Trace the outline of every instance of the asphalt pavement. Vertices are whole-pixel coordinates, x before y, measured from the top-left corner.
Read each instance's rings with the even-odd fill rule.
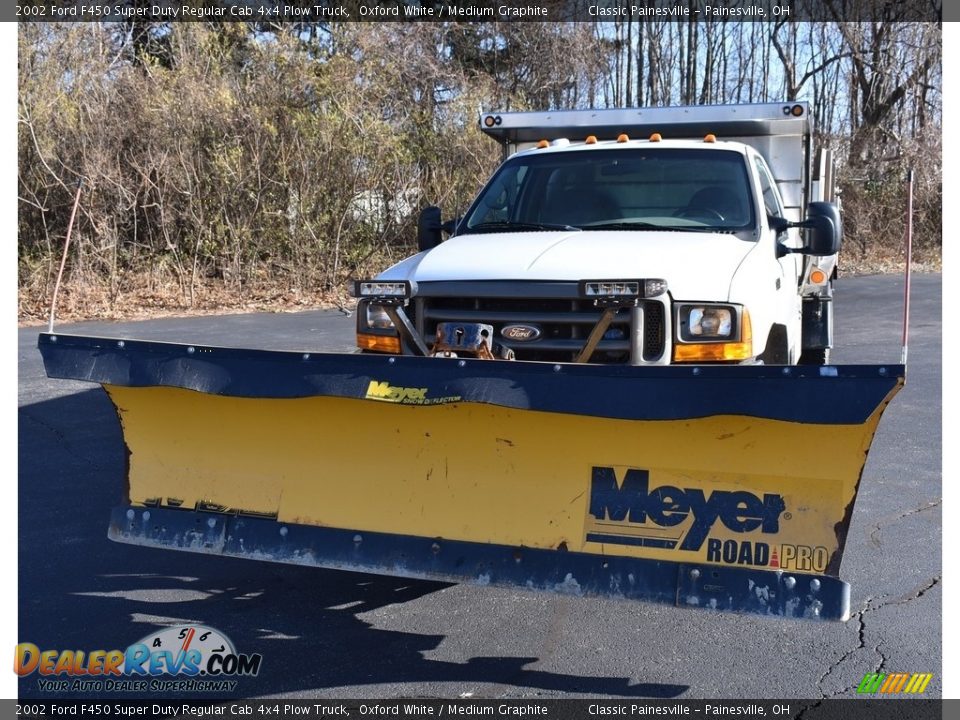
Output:
[[[865,469],[840,574],[852,585],[853,618],[845,623],[793,621],[613,600],[411,580],[156,550],[112,543],[105,537],[110,508],[121,503],[126,458],[116,412],[99,386],[45,378],[36,344],[39,327],[19,330],[19,640],[46,649],[121,649],[164,626],[196,622],[216,628],[232,639],[238,651],[264,655],[261,673],[238,684],[237,697],[306,698],[798,698],[851,697],[866,672],[933,672],[927,698],[941,693],[941,276],[920,274],[913,279],[911,339],[907,383],[883,417]],[[60,332],[278,349],[351,351],[355,321],[338,310],[287,314],[268,313],[122,323],[86,323],[57,327]],[[892,276],[841,278],[836,290],[835,363],[894,363],[899,360],[902,278]],[[21,698],[51,698],[32,675],[20,681]],[[830,462],[810,447],[811,461]]]

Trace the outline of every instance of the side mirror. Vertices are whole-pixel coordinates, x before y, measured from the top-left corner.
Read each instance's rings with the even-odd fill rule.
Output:
[[[428,206],[421,211],[418,220],[418,249],[422,251],[431,249],[439,245],[442,241],[442,233],[443,225],[441,221],[441,209],[436,206]]]
[[[807,216],[806,221],[800,225],[808,229],[804,244],[805,254],[817,256],[829,256],[837,253],[841,249],[842,241],[842,227],[839,209],[835,204],[827,202],[811,202],[807,208]]]
[[[778,257],[793,253],[815,256],[830,256],[839,252],[842,244],[842,225],[838,206],[828,202],[812,202],[807,206],[806,219],[801,222],[793,222],[777,217],[769,217],[770,225],[778,234],[789,227],[801,228],[807,231],[804,238],[803,248],[789,248],[778,242],[777,249]]]

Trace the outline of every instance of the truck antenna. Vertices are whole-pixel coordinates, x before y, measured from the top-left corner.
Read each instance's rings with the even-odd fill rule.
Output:
[[[59,289],[61,283],[69,248],[72,231],[81,193],[83,183],[83,179],[81,176],[77,189],[68,226],[62,257],[52,297],[48,328],[48,332],[52,333],[54,329],[55,313]]]

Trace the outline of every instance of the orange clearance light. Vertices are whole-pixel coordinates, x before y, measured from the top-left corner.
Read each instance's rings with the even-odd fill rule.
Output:
[[[663,139],[660,133],[653,133],[649,138],[650,143],[651,142],[659,142]]]
[[[539,149],[541,149],[549,147],[549,142],[545,139],[538,142],[537,147]]]
[[[594,135],[588,135],[585,140],[585,144],[596,144],[597,142],[597,137]]]
[[[486,127],[493,127],[495,124],[495,120],[494,116],[486,116],[484,120],[484,123]]]
[[[402,350],[399,336],[390,336],[361,333],[357,333],[356,338],[356,343],[359,348],[365,350],[394,354],[401,354]]]
[[[704,140],[705,143],[715,143],[716,141],[716,137],[714,134],[710,133],[710,134],[705,135]]]
[[[791,107],[791,114],[796,117],[803,115],[804,110],[802,105],[797,104]]]
[[[629,141],[629,137],[626,133],[621,133],[617,138],[617,142],[620,143],[625,143]]]
[[[818,285],[824,283],[826,279],[826,275],[821,269],[816,269],[811,272],[810,279],[811,282]]]

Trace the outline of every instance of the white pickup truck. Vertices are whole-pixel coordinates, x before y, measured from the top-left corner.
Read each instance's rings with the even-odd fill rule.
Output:
[[[501,143],[506,158],[463,216],[442,223],[439,207],[426,207],[419,219],[419,252],[372,279],[358,282],[357,347],[368,352],[639,365],[690,363],[827,364],[832,343],[832,284],[842,233],[839,209],[833,200],[833,172],[829,153],[813,151],[808,104],[790,102],[746,105],[481,114],[480,128]]]

